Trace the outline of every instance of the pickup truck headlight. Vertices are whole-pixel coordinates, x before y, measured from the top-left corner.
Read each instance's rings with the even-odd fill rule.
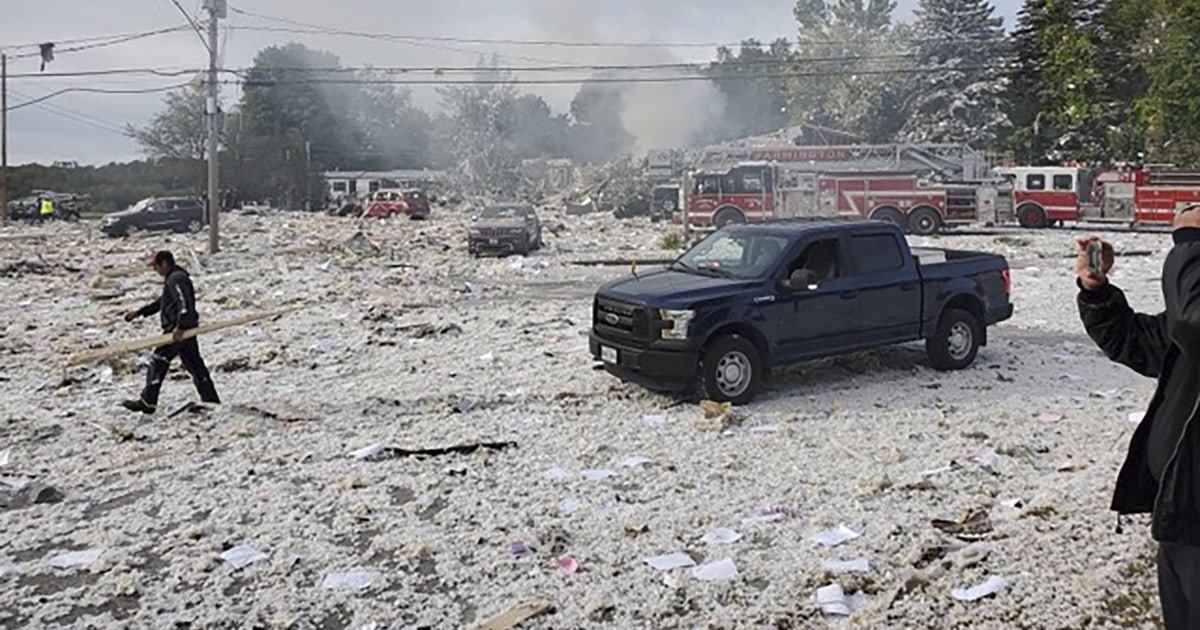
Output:
[[[471,228],[469,231],[469,236],[478,238],[483,236],[482,230],[475,228]]]
[[[687,339],[689,323],[695,317],[695,311],[691,310],[682,310],[660,309],[659,313],[664,323],[671,323],[670,327],[662,328],[661,335],[662,339],[679,340]]]

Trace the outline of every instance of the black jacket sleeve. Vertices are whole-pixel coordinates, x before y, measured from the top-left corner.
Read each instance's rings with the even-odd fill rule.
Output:
[[[143,317],[147,317],[158,313],[161,309],[161,297],[144,306],[138,310],[138,314]]]
[[[166,290],[167,296],[163,299],[170,299],[173,307],[170,311],[171,319],[163,322],[164,327],[169,330],[194,328],[198,322],[198,316],[196,310],[194,290],[188,275],[184,273],[170,275],[166,280]]]
[[[1106,285],[1099,290],[1089,291],[1080,288],[1078,304],[1082,321],[1088,334],[1109,359],[1127,366],[1143,376],[1157,378],[1162,367],[1163,359],[1170,344],[1167,336],[1166,313],[1155,315],[1135,313],[1129,305],[1122,290],[1110,285]]]
[[[1163,288],[1168,317],[1169,336],[1184,355],[1195,356],[1200,355],[1200,315],[1200,228],[1183,228],[1175,231],[1173,235],[1175,244],[1165,262],[1163,274]]]

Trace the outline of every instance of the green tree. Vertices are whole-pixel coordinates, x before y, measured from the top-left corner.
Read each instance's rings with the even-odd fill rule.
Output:
[[[1136,54],[1145,69],[1147,80],[1146,93],[1136,104],[1140,120],[1148,134],[1146,158],[1150,161],[1172,162],[1193,167],[1200,166],[1200,50],[1200,0],[1152,0],[1149,19]]]
[[[903,131],[904,138],[912,142],[938,142],[967,143],[979,148],[992,148],[1011,124],[1006,112],[1004,71],[1001,65],[1007,54],[1001,18],[993,16],[994,9],[987,0],[921,0],[917,13],[915,51],[917,67],[921,72],[915,75],[909,87],[913,94],[908,119]]]
[[[783,76],[790,68],[793,60],[793,53],[790,42],[782,38],[765,46],[757,40],[751,39],[742,42],[737,52],[725,46],[717,49],[717,59],[708,66],[706,73],[724,99],[725,113],[705,139],[710,142],[727,140],[771,132],[786,126],[789,121],[787,84]]]
[[[622,89],[614,83],[584,82],[569,106],[572,123],[569,132],[569,157],[586,162],[601,162],[608,161],[629,153],[633,148],[635,141],[633,137],[624,127],[622,115],[625,105]]]

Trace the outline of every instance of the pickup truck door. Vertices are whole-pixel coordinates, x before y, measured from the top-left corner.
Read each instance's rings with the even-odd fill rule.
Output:
[[[858,307],[853,281],[846,273],[846,257],[841,239],[836,236],[814,238],[791,252],[787,264],[782,266],[776,279],[779,288],[774,302],[769,310],[780,358],[784,363],[822,355],[852,343],[857,329],[856,323]],[[818,279],[815,289],[802,288],[798,290],[783,288],[780,282],[790,276],[792,271],[801,268],[813,270]]]
[[[877,345],[915,340],[920,337],[922,286],[915,262],[904,243],[900,242],[901,236],[893,230],[852,233],[846,238],[848,256],[852,269],[853,279],[858,291],[858,332],[863,345]]]

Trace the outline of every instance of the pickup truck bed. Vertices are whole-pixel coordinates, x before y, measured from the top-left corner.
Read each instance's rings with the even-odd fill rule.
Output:
[[[796,221],[727,227],[708,236],[665,270],[611,281],[597,292],[593,305],[592,355],[614,376],[658,390],[693,390],[700,397],[744,403],[750,400],[774,368],[796,362],[897,343],[925,340],[931,363],[936,369],[961,369],[970,365],[986,340],[987,327],[1011,317],[1008,264],[1003,257],[986,253],[954,250],[909,249],[904,236],[893,224],[869,221]]]

